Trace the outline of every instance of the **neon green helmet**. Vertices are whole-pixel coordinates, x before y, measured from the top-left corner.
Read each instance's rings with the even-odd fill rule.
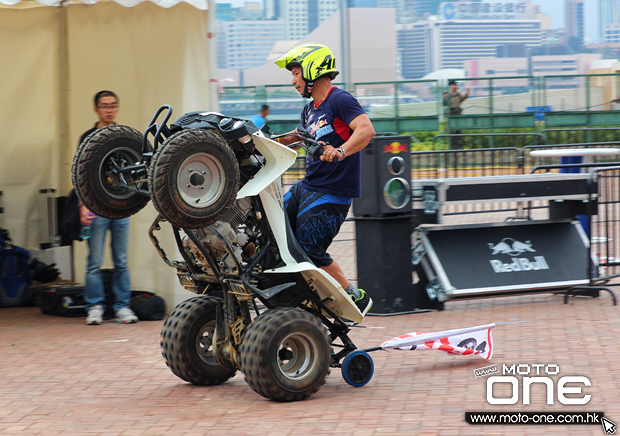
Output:
[[[302,70],[302,77],[306,83],[306,97],[310,97],[311,92],[314,81],[321,77],[328,75],[333,80],[339,73],[336,69],[336,60],[331,50],[325,45],[318,43],[305,43],[290,50],[275,61],[275,64],[281,68],[286,68],[291,71],[294,66],[300,66]]]

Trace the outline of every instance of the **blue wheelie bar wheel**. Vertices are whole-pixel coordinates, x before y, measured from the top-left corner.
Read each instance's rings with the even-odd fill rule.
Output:
[[[372,359],[369,354],[361,350],[355,350],[346,356],[342,364],[341,370],[344,380],[350,385],[354,387],[361,387],[367,384],[372,378],[374,371],[374,364]]]

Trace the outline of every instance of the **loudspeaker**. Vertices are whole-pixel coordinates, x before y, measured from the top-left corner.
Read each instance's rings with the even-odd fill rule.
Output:
[[[353,200],[353,213],[357,216],[395,215],[408,213],[412,211],[411,200],[411,173],[410,136],[384,136],[373,138],[367,147],[361,151],[362,197]]]
[[[364,289],[374,301],[369,314],[393,314],[414,312],[416,308],[420,306],[417,300],[412,279],[413,271],[411,248],[411,234],[413,230],[413,220],[409,217],[391,216],[393,217],[355,217],[358,283],[358,287]]]

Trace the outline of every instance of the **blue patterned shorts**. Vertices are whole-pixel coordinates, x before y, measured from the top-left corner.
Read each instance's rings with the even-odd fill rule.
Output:
[[[297,239],[304,250],[316,266],[321,267],[328,266],[334,261],[326,251],[339,231],[347,215],[351,205],[352,199],[348,197],[343,197],[325,193],[309,191],[297,183],[284,195],[284,202],[289,221]]]

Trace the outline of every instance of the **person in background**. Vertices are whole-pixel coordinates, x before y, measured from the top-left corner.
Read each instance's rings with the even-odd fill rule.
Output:
[[[120,219],[109,219],[96,216],[89,211],[84,205],[80,205],[80,221],[82,225],[90,227],[90,235],[87,240],[89,251],[85,283],[85,301],[87,305],[86,325],[100,325],[103,320],[106,299],[101,271],[101,265],[103,261],[106,233],[110,231],[112,253],[114,268],[111,285],[114,298],[114,304],[113,308],[116,315],[116,321],[122,323],[136,323],[139,319],[129,307],[131,295],[130,282],[130,274],[128,264],[129,228],[129,217]],[[94,126],[83,134],[80,139],[80,144],[90,135],[98,129],[115,124],[116,117],[119,109],[119,98],[111,91],[99,91],[94,98],[94,111],[99,119]]]
[[[359,152],[366,147],[375,135],[375,131],[369,118],[355,97],[333,85],[332,81],[338,74],[334,55],[327,46],[316,43],[309,43],[293,48],[275,62],[279,67],[289,69],[292,74],[292,84],[301,95],[312,100],[302,110],[299,128],[310,133],[323,147],[323,154],[319,159],[307,156],[306,176],[288,191],[284,198],[284,202],[289,221],[301,246],[313,263],[331,275],[351,297],[362,314],[366,315],[372,306],[372,300],[364,290],[356,288],[346,277],[338,263],[328,254],[327,250],[348,214],[353,198],[361,196],[361,158]],[[288,145],[299,140],[296,136],[279,135],[279,142]]]
[[[468,98],[470,88],[466,88],[466,93],[464,94],[458,92],[458,84],[454,79],[449,81],[450,92],[446,91],[443,92],[443,105],[447,107],[446,114],[448,118],[452,115],[458,115],[462,114],[461,103]],[[462,136],[456,137],[452,148],[460,149],[463,148],[463,140]],[[459,135],[463,134],[461,130],[457,130],[451,133]]]
[[[252,123],[258,128],[261,129],[266,123],[266,118],[269,114],[270,112],[270,108],[267,104],[263,104],[259,113],[255,115],[251,118]]]

